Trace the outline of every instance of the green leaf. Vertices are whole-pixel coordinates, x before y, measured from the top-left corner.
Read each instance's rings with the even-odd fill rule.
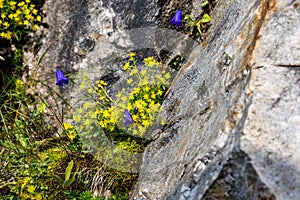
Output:
[[[73,175],[73,177],[64,183],[64,187],[68,187],[69,186],[75,181],[75,177]]]
[[[59,176],[54,174],[53,176],[58,183],[62,185],[64,185],[64,183],[63,179]]]
[[[211,19],[209,15],[208,14],[204,14],[202,21],[202,23],[206,23],[210,22]]]
[[[185,22],[189,23],[190,26],[194,26],[195,24],[195,23],[191,15],[185,15],[184,20],[182,21],[187,21]]]
[[[68,163],[68,166],[65,171],[65,181],[68,181],[70,177],[72,168],[73,168],[73,163],[74,165],[73,161],[72,159],[72,161]]]
[[[204,1],[201,5],[203,7],[209,4],[208,0]]]

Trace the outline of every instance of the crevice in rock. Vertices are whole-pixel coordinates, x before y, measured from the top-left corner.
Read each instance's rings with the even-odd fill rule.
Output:
[[[239,200],[243,199],[260,200],[275,200],[275,197],[261,180],[251,163],[251,159],[246,153],[241,150],[236,150],[238,151],[233,152],[231,156],[227,162],[222,169],[222,170],[218,177],[206,192],[202,199],[203,200]]]

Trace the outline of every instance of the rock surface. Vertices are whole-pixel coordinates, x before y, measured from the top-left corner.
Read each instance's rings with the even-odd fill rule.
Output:
[[[77,106],[81,100],[78,90],[78,85],[84,73],[88,75],[88,79],[93,82],[109,71],[121,76],[120,61],[125,57],[119,56],[131,50],[153,48],[155,52],[163,49],[184,55],[188,60],[174,80],[164,105],[162,115],[167,119],[167,123],[161,130],[149,132],[148,136],[152,141],[145,152],[139,181],[131,195],[131,199],[201,199],[211,185],[222,171],[226,173],[230,167],[234,167],[231,160],[227,161],[231,156],[242,162],[241,166],[246,166],[250,173],[256,174],[243,153],[241,157],[231,154],[240,148],[240,138],[243,131],[241,147],[251,158],[254,166],[262,180],[271,191],[267,189],[257,177],[257,191],[264,190],[271,200],[273,192],[280,199],[292,199],[299,196],[299,178],[293,174],[299,174],[299,155],[295,154],[299,145],[299,69],[291,66],[299,66],[299,10],[299,1],[287,1],[263,0],[215,1],[215,8],[211,14],[212,25],[200,45],[171,30],[157,27],[168,27],[168,23],[177,6],[181,9],[192,9],[193,15],[200,15],[195,11],[200,5],[191,1],[180,1],[136,0],[132,1],[110,0],[97,1],[93,0],[58,1],[48,0],[45,5],[46,21],[50,28],[38,53],[31,56],[30,62],[34,63],[46,53],[37,70],[34,65],[29,65],[31,75],[38,76],[41,83],[38,87],[43,96],[50,93],[44,83],[55,89],[55,67],[60,68],[70,74],[75,84],[68,86],[68,90],[58,91],[73,97],[72,104]],[[236,166],[236,180],[242,182],[245,178]],[[250,198],[249,188],[241,186],[238,190]],[[251,196],[260,199],[260,195],[256,193]],[[247,119],[248,109],[251,104],[250,114]],[[109,59],[115,60],[103,65]],[[282,68],[277,66],[290,66],[290,68]],[[246,128],[242,130],[247,117]],[[235,197],[242,196],[236,193]]]
[[[227,162],[224,166],[219,176],[210,187],[205,194],[202,199],[205,200],[209,200],[216,199],[221,200],[225,199],[236,200],[246,199],[257,200],[275,200],[275,197],[261,180],[255,170],[252,166],[250,157],[242,151],[234,151]]]
[[[294,200],[299,198],[300,194],[300,152],[299,148],[300,142],[300,20],[300,1],[279,1],[276,11],[267,17],[259,34],[260,38],[255,47],[253,57],[251,62],[253,66],[249,89],[253,91],[253,100],[244,130],[244,134],[241,141],[241,147],[252,158],[252,162],[260,177],[266,184],[279,200]]]

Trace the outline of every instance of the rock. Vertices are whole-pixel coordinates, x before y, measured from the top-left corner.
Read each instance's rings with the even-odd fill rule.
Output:
[[[148,146],[144,156],[144,160],[138,183],[133,194],[133,199],[201,199],[205,192],[217,177],[234,148],[239,147],[239,139],[251,100],[245,89],[249,80],[250,60],[258,32],[264,19],[266,12],[273,9],[269,1],[250,2],[244,1],[223,1],[216,4],[215,10],[212,14],[213,24],[207,35],[206,39],[202,45],[191,52],[190,65],[183,66],[184,70],[175,81],[171,91],[164,103],[166,120],[171,125],[164,130],[157,139]]]
[[[300,178],[299,174],[300,152],[299,148],[300,140],[299,134],[300,132],[300,83],[300,23],[299,19],[300,15],[299,1],[279,1],[275,12],[268,15],[259,33],[260,37],[255,47],[252,60],[253,66],[249,89],[253,91],[253,100],[244,130],[244,134],[241,141],[241,147],[251,158],[254,167],[261,178],[279,200],[295,200],[300,194]]]
[[[299,126],[299,107],[295,102],[299,102],[299,81],[297,69],[272,67],[273,65],[290,66],[299,65],[299,38],[296,34],[290,38],[286,35],[299,33],[299,20],[296,20],[299,13],[299,2],[283,0],[279,4],[276,0],[238,1],[214,1],[215,9],[210,13],[212,26],[204,36],[203,42],[199,44],[178,31],[186,33],[187,29],[182,30],[170,29],[168,22],[176,9],[192,9],[193,4],[199,8],[199,4],[194,2],[148,0],[144,1],[122,1],[118,0],[88,1],[58,1],[48,0],[45,5],[46,21],[49,26],[48,33],[40,49],[31,62],[38,62],[43,57],[37,70],[32,66],[29,74],[38,77],[41,82],[37,87],[42,96],[47,96],[55,90],[67,98],[71,98],[71,105],[75,108],[89,100],[83,99],[78,88],[84,77],[92,83],[109,74],[119,82],[111,85],[111,90],[117,89],[124,79],[120,65],[129,51],[140,51],[146,54],[159,53],[164,50],[183,55],[187,61],[175,77],[163,106],[162,117],[166,118],[166,125],[148,132],[147,136],[150,142],[143,156],[143,161],[134,171],[140,173],[139,180],[131,195],[131,199],[201,199],[222,171],[226,174],[228,166],[232,166],[232,160],[226,161],[231,157],[237,160],[256,176],[255,168],[261,178],[271,190],[265,189],[258,177],[255,192],[265,191],[268,197],[273,198],[271,192],[276,193],[276,198],[290,190],[279,190],[280,184],[273,181],[275,177],[282,181],[284,176],[278,176],[279,172],[271,169],[269,175],[263,165],[271,166],[275,169],[284,169],[286,173],[292,169],[287,175],[293,178],[292,172],[299,172],[295,163],[300,160],[294,152],[299,141],[296,131]],[[73,82],[66,88],[60,91],[55,85],[55,68],[61,68]],[[248,165],[248,160],[244,154],[232,154],[240,145],[241,132],[245,134],[242,140],[242,149],[251,156],[254,169]],[[233,185],[238,193],[233,193],[231,197],[250,196],[248,187]],[[239,183],[250,179],[239,166],[234,167],[238,176],[234,176]],[[290,150],[284,155],[284,161],[289,161],[289,167],[283,165],[275,151],[283,152],[283,145],[289,146]],[[298,184],[297,180],[284,179],[287,187]],[[244,125],[252,99],[253,92],[253,103],[246,127],[243,132]],[[269,141],[276,142],[276,148],[262,152],[259,147],[274,147]],[[275,24],[278,29],[270,28],[271,33],[261,27],[268,27],[268,20],[271,27]],[[263,141],[256,142],[261,134],[265,134]],[[295,24],[293,28],[287,25],[289,23]],[[194,11],[194,16],[202,14]],[[275,110],[271,116],[269,110]],[[274,92],[270,94],[271,86]],[[268,37],[270,33],[275,37]],[[252,194],[258,198],[259,194]],[[284,138],[279,141],[277,137]],[[261,162],[265,157],[269,158]],[[274,87],[277,82],[281,83]],[[224,192],[229,189],[225,187]]]
[[[205,200],[223,200],[227,199],[234,200],[248,199],[255,200],[276,200],[275,196],[271,193],[267,186],[261,181],[258,175],[252,165],[251,160],[247,154],[240,150],[238,151],[234,151],[227,162],[224,166],[219,176],[218,177],[206,192],[202,199]]]

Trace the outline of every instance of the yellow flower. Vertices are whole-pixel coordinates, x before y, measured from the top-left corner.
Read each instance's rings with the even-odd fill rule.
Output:
[[[144,61],[145,65],[151,67],[155,65],[157,65],[161,64],[157,61],[151,56],[152,57],[148,57],[144,59]]]
[[[4,21],[3,26],[5,26],[5,29],[9,27],[11,25],[7,22],[5,22]]]
[[[81,84],[79,86],[80,89],[84,89],[85,85],[85,82],[81,82]]]
[[[147,74],[147,70],[142,70],[141,73],[142,76],[145,76]]]
[[[133,81],[133,79],[131,78],[127,80],[127,84],[131,84]]]
[[[134,58],[136,54],[135,52],[130,52],[129,55],[129,59],[130,61],[134,61],[135,59]]]
[[[108,110],[104,110],[103,112],[103,116],[104,118],[108,118],[112,115],[111,114]]]
[[[63,123],[64,128],[67,130],[74,128],[73,127],[71,124],[67,123]]]
[[[170,79],[171,75],[169,73],[165,73],[164,76],[164,77],[166,80]]]
[[[138,73],[138,71],[135,67],[133,70],[132,69],[129,75],[132,76]]]
[[[80,107],[81,108],[77,109],[77,111],[80,115],[81,114],[83,113],[83,109]]]
[[[20,7],[23,7],[25,4],[25,2],[22,2],[18,3],[19,8]]]
[[[150,89],[149,85],[146,85],[145,90],[147,93]]]
[[[32,7],[29,9],[31,9],[33,14],[36,15],[37,15],[38,10],[32,8]]]
[[[29,0],[25,0],[25,1],[28,5],[31,1]]]
[[[30,11],[31,10],[27,8],[23,10],[23,12],[25,15],[29,15]]]
[[[163,93],[163,91],[159,89],[157,92],[157,93],[160,97]]]
[[[91,108],[92,104],[89,102],[85,102],[83,106],[86,110],[90,108]]]
[[[33,193],[35,189],[34,185],[29,185],[27,189],[27,190],[29,193]]]
[[[98,87],[103,86],[107,86],[107,82],[103,81],[104,80],[99,80],[98,83]]]
[[[124,66],[123,67],[123,68],[125,71],[129,69],[130,69],[130,63],[128,62],[126,62]]]
[[[22,12],[19,8],[16,12],[17,15],[21,15],[22,13]]]
[[[110,126],[110,128],[109,128],[111,132],[113,132],[115,128],[114,126]]]
[[[36,19],[38,22],[41,22],[41,16],[37,16]]]
[[[79,115],[75,115],[74,117],[73,115],[73,120],[77,123],[81,120],[81,116]]]
[[[43,102],[38,106],[38,112],[41,113],[45,113],[47,105]]]
[[[84,121],[84,125],[89,126],[91,125],[91,123],[89,119],[87,119]]]
[[[35,197],[36,200],[42,200],[42,195],[40,194],[36,194]]]
[[[140,88],[139,87],[135,87],[137,88],[134,88],[133,93],[135,93],[135,94],[140,92]]]
[[[149,98],[149,94],[145,93],[147,94],[144,94],[143,98],[146,100],[150,99]]]
[[[30,177],[26,177],[23,181],[23,183],[21,187],[22,188],[26,187],[24,186],[32,179]]]
[[[67,134],[69,139],[72,141],[76,138],[76,133],[73,131],[69,131],[71,132],[67,132],[69,133]]]
[[[156,98],[156,96],[154,92],[151,92],[151,98],[154,99]]]
[[[133,100],[134,99],[134,95],[132,93],[129,97],[130,100]]]
[[[11,9],[14,10],[16,5],[16,2],[14,1],[10,1],[9,4]]]
[[[148,127],[150,124],[151,123],[147,120],[144,120],[142,123],[143,126]]]
[[[9,31],[6,33],[6,39],[10,40],[12,37],[12,35],[13,33]]]
[[[5,13],[1,13],[1,18],[3,18],[3,20],[6,16],[6,14]]]
[[[23,24],[26,25],[30,24],[29,23],[29,21],[28,20],[24,20]]]
[[[94,94],[92,93],[94,92],[92,88],[90,88],[86,91],[90,94]]]
[[[127,101],[127,96],[122,96],[121,99],[123,102]]]
[[[37,26],[36,24],[32,26],[32,30],[35,31],[38,29],[38,24]]]
[[[31,15],[26,15],[25,18],[31,21],[35,18]]]

